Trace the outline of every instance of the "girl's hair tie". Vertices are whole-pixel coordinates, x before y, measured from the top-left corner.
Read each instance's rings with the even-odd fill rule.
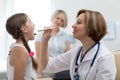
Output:
[[[34,52],[31,51],[29,54],[30,57],[33,57],[34,56]]]

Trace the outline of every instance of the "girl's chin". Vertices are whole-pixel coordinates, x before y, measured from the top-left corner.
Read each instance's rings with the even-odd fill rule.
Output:
[[[34,40],[35,39],[35,35],[33,35],[30,40]]]
[[[36,38],[32,38],[29,40],[34,40]]]

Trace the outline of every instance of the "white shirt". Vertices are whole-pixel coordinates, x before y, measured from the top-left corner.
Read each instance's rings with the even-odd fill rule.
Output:
[[[37,80],[37,75],[35,71],[36,70],[33,70],[31,57],[28,58],[28,64],[27,62],[25,73],[24,80],[32,80],[31,77],[35,79],[36,80]],[[7,64],[7,74],[8,80],[13,80],[14,76],[14,66],[11,66],[9,63],[9,61],[11,56],[9,55],[8,54],[8,58],[7,61],[8,59]],[[17,43],[13,43],[10,47],[10,51],[13,47],[19,46],[25,48],[24,46]]]
[[[89,51],[88,52],[85,56],[82,62],[80,62],[81,54],[80,55],[78,61],[79,66],[78,71],[79,76],[80,74],[80,80],[85,80],[86,77],[86,80],[115,80],[116,72],[116,68],[113,54],[102,44],[100,44],[100,48],[98,52],[98,54],[92,67],[91,66],[91,70],[90,68],[90,65],[95,54],[98,47],[98,45],[96,45]],[[64,54],[62,54],[55,58],[50,58],[48,63],[45,69],[45,71],[53,72],[53,73],[65,70],[70,69],[70,75],[72,80],[74,80],[73,75],[74,75],[75,65],[75,59],[77,55],[80,48],[80,46],[77,47],[69,51]],[[89,72],[89,68],[90,70],[90,71]]]
[[[65,52],[66,48],[66,42],[69,42],[71,44],[75,43],[75,38],[73,36],[66,33],[60,29],[56,36],[55,35],[51,35],[51,36],[48,43],[48,52],[50,57],[55,57],[64,52]],[[39,32],[41,33],[38,33],[35,39],[35,42],[41,42],[42,40],[42,33],[44,32]]]

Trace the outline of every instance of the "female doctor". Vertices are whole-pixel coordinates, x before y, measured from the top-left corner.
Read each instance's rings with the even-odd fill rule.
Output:
[[[97,12],[98,11],[86,10],[83,9],[79,11],[76,17],[77,18],[76,21],[72,27],[73,27],[73,33],[74,37],[80,41],[81,41],[82,45],[83,46],[78,46],[73,49],[69,51],[64,54],[60,54],[58,57],[54,58],[50,58],[49,59],[47,50],[48,48],[48,41],[50,37],[51,33],[51,32],[49,29],[44,31],[42,38],[42,44],[40,58],[39,58],[42,63],[40,63],[41,67],[40,68],[45,71],[54,73],[70,69],[70,75],[72,80],[115,80],[116,72],[116,68],[114,60],[114,56],[112,54],[100,41],[106,34],[107,33],[106,24],[104,19],[101,13]]]

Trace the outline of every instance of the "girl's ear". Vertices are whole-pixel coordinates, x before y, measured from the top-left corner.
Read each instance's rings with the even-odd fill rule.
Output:
[[[26,33],[27,31],[27,27],[23,26],[22,27],[21,29],[23,33]]]

